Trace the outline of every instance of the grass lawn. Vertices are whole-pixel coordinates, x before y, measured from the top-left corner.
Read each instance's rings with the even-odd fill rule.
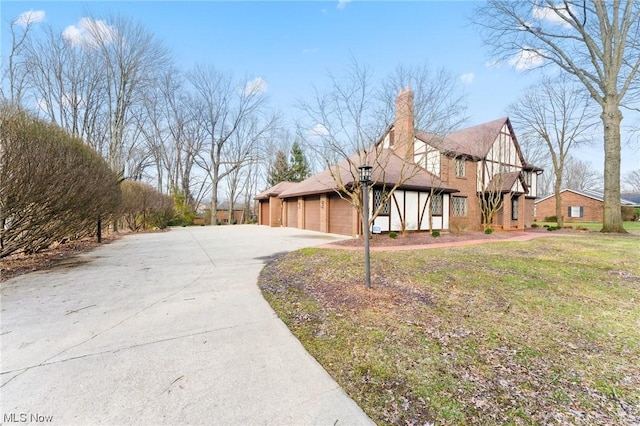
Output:
[[[266,266],[260,277],[261,290],[274,309],[307,349],[377,424],[637,424],[640,420],[640,239],[636,236],[609,236],[597,233],[578,236],[549,236],[526,242],[499,242],[456,248],[372,253],[372,290],[363,289],[363,254],[355,250],[305,249],[285,255]]]
[[[571,227],[575,229],[581,228],[585,228],[590,231],[594,231],[599,232],[602,228],[602,222],[565,222],[564,225],[566,227]],[[628,221],[623,223],[623,227],[629,232],[634,233],[640,233],[640,222],[636,221],[634,222]],[[545,225],[551,226],[555,226],[558,224],[555,222],[537,222],[535,223],[541,227]]]

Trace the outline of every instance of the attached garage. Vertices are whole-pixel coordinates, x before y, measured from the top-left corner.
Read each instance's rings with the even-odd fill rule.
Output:
[[[275,227],[279,227],[283,225],[282,199],[278,197],[280,193],[296,185],[292,182],[282,182],[264,191],[254,198],[259,202],[258,212],[259,224]]]
[[[310,196],[305,199],[304,221],[304,229],[315,231],[320,231],[320,195],[316,196]]]
[[[334,194],[329,197],[329,232],[332,233],[346,235],[353,235],[353,215],[357,213],[350,203],[343,199],[338,194]]]
[[[298,204],[296,198],[291,198],[286,201],[286,207],[287,227],[298,228]]]
[[[269,204],[269,200],[268,199],[266,200],[260,200],[259,204],[260,208],[259,217],[259,223],[262,225],[270,225],[270,217],[269,212],[270,208]]]

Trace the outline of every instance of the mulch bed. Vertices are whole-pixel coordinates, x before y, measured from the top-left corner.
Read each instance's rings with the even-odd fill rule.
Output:
[[[486,234],[480,231],[466,231],[459,235],[449,232],[441,232],[439,237],[434,237],[428,232],[408,232],[404,235],[399,234],[396,238],[391,238],[388,233],[372,235],[370,247],[385,247],[450,243],[473,240],[505,240],[521,234],[521,231],[496,231],[490,234]],[[332,243],[332,245],[351,247],[361,247],[363,243],[361,238],[355,238]],[[544,228],[538,228],[536,229],[527,229],[527,232],[534,232],[538,233],[553,234]],[[565,229],[552,232],[555,233],[580,232],[568,229]]]

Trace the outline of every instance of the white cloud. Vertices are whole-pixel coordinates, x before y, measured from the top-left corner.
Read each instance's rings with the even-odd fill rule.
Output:
[[[509,64],[513,66],[518,70],[522,71],[531,69],[539,66],[543,64],[544,60],[539,54],[532,50],[522,50],[510,60],[509,59]]]
[[[462,74],[460,78],[463,84],[468,85],[472,84],[474,80],[475,76],[474,73],[464,73],[466,74]]]
[[[104,20],[95,20],[89,17],[84,17],[79,20],[77,25],[71,25],[65,28],[62,33],[63,38],[68,42],[74,45],[78,45],[88,47],[96,47],[99,43],[111,44],[116,38],[117,32],[115,27],[108,25]]]
[[[26,27],[31,24],[38,23],[44,21],[45,17],[45,11],[41,10],[30,10],[20,14],[15,20],[15,24],[19,25],[23,27]]]
[[[320,137],[329,135],[329,131],[323,124],[319,123],[309,130],[310,135],[315,136],[320,136]]]
[[[561,16],[569,17],[567,10],[563,5],[558,5],[553,7],[546,6],[540,7],[535,5],[532,10],[532,15],[535,19],[546,21],[553,24],[560,24],[566,27],[571,27]]]
[[[317,53],[319,49],[317,48],[306,48],[302,50],[303,55],[304,54],[313,54]]]
[[[82,34],[80,29],[73,25],[71,25],[63,30],[62,35],[63,39],[68,42],[74,45],[78,45],[82,44]]]
[[[345,8],[346,4],[352,1],[353,0],[338,0],[338,3],[337,8],[341,10]]]
[[[257,95],[263,93],[267,91],[267,84],[265,80],[260,77],[258,77],[250,81],[245,84],[243,91],[245,96],[253,95]]]

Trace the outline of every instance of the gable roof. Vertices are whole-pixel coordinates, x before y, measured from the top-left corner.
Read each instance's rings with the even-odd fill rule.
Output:
[[[277,184],[272,187],[267,189],[259,194],[253,198],[256,200],[267,199],[270,197],[278,196],[282,192],[296,185],[298,183],[294,182],[283,181]]]
[[[580,190],[565,188],[560,191],[560,195],[565,192],[570,192],[589,198],[599,201],[604,202],[604,195],[603,191],[597,190]],[[623,206],[634,206],[638,204],[633,201],[622,197],[620,199],[620,204]],[[555,194],[551,194],[535,201],[536,204],[542,201],[546,200],[555,196]]]
[[[446,139],[451,140],[459,149],[460,153],[469,155],[480,158],[484,158],[488,153],[504,125],[508,123],[509,119],[505,117],[499,119],[460,130],[454,132],[447,135]]]
[[[630,203],[634,206],[636,207],[640,207],[640,193],[625,193],[621,194],[622,198]]]
[[[498,185],[502,186],[499,189],[501,193],[507,193],[513,191],[516,193],[521,193],[514,189],[514,185],[517,188],[516,184],[519,179],[522,187],[526,189],[527,187],[522,176],[522,172],[516,171],[512,172],[499,173],[494,176],[490,182],[488,187],[490,191],[498,190]]]
[[[413,175],[403,183],[399,188],[423,190],[435,188],[442,192],[459,192],[455,189],[444,185],[442,181],[422,168],[406,162],[391,149],[383,148],[376,153],[369,153],[366,158],[360,159],[357,154],[331,168],[325,170],[281,192],[279,197],[283,198],[339,191],[337,180],[345,187],[352,187],[358,179],[359,173],[357,168],[362,162],[373,165],[372,174],[372,181],[374,185],[394,185],[405,178],[408,173]]]

